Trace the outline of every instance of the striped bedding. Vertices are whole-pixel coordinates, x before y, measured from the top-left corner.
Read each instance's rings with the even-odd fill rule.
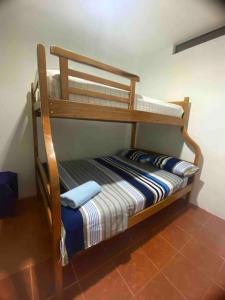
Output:
[[[76,252],[90,247],[119,233],[126,230],[128,226],[128,218],[140,211],[160,201],[177,190],[185,186],[188,181],[178,176],[163,170],[158,169],[148,164],[142,164],[120,156],[110,156],[101,158],[82,160],[59,162],[59,171],[61,183],[66,190],[73,188],[89,180],[95,180],[102,188],[102,192],[97,195],[88,202],[76,210],[62,206],[62,230],[61,247],[62,265],[68,264],[68,259]]]

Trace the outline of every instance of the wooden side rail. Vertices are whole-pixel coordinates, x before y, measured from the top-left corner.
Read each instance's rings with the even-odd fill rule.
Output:
[[[38,188],[39,186],[40,191],[43,201],[45,209],[47,216],[47,218],[49,225],[51,232],[52,230],[53,223],[52,218],[52,212],[49,206],[47,197],[46,196],[46,195],[43,183],[42,184],[41,180],[39,176],[37,176]]]
[[[138,76],[114,67],[92,59],[55,46],[50,46],[50,53],[59,57],[60,75],[61,91],[61,95],[62,99],[67,100],[69,99],[69,94],[73,94],[84,95],[97,98],[119,102],[128,104],[128,109],[133,109],[134,105],[135,89],[135,83],[140,80]],[[129,93],[127,98],[115,96],[88,90],[83,88],[73,88],[69,87],[68,76],[76,77],[95,82],[108,86],[120,89]],[[126,85],[118,82],[107,79],[82,72],[71,69],[68,66],[68,62],[69,60],[73,61],[93,67],[125,78],[130,80],[130,85]]]
[[[43,186],[46,196],[47,197],[49,206],[51,206],[50,188],[50,186],[49,181],[46,175],[46,173],[40,160],[38,156],[36,159],[37,170],[39,171],[39,172],[42,184],[43,184]]]
[[[120,69],[104,63],[98,61],[82,55],[77,54],[68,50],[55,46],[51,46],[50,49],[50,53],[57,56],[66,58],[66,59],[93,67],[97,68],[98,69],[112,73],[119,76],[128,78],[128,79],[137,81],[137,83],[140,79],[139,76],[129,73]]]
[[[78,103],[74,101],[69,101],[49,98],[50,110],[50,114],[51,118],[70,118],[92,120],[107,121],[124,122],[133,123],[137,122],[161,124],[167,124],[177,126],[183,126],[184,122],[182,118],[178,118],[164,115],[151,113],[143,111],[130,110],[119,108],[90,104]]]

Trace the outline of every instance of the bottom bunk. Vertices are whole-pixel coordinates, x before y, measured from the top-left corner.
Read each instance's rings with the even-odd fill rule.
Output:
[[[135,160],[131,160],[124,156],[106,156],[108,157],[59,162],[58,167],[62,192],[72,189],[88,181],[93,180],[97,182],[101,188],[101,192],[83,205],[76,209],[68,207],[62,206],[61,210],[62,226],[61,251],[62,265],[67,264],[69,258],[77,252],[88,248],[116,235],[146,218],[191,191],[192,184],[189,181],[188,177],[182,177],[162,169],[155,167],[146,160],[145,163]]]

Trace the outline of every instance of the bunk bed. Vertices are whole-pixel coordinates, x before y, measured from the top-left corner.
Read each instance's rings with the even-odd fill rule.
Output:
[[[89,58],[55,46],[50,46],[50,53],[59,58],[59,72],[48,71],[46,65],[45,47],[39,43],[37,47],[37,56],[38,72],[35,80],[31,85],[33,132],[34,152],[36,181],[38,189],[38,193],[41,197],[45,206],[51,232],[52,238],[56,295],[59,299],[62,294],[62,265],[60,248],[62,240],[61,223],[62,212],[60,200],[60,177],[59,166],[54,149],[50,118],[62,118],[132,123],[131,146],[132,150],[136,148],[137,126],[138,122],[157,124],[163,124],[180,127],[184,141],[191,147],[195,155],[194,164],[199,167],[201,156],[201,150],[194,140],[187,133],[187,123],[189,112],[189,98],[185,97],[183,101],[173,101],[165,105],[166,109],[162,110],[155,100],[153,107],[147,103],[139,103],[135,91],[136,84],[139,80],[138,76]],[[174,189],[173,193],[168,193],[160,200],[139,210],[135,210],[128,217],[128,228],[144,220],[185,195],[189,196],[193,188],[194,176],[184,184],[180,183],[179,187]],[[117,76],[127,80],[130,84],[125,84],[121,82],[75,70],[68,66],[71,61],[91,67]],[[47,171],[40,159],[38,149],[37,118],[41,119],[47,163]],[[114,160],[131,168],[139,168],[117,157],[103,159],[108,160]],[[110,161],[97,161],[104,165]],[[56,93],[54,91],[58,86],[60,87]],[[154,109],[156,104],[157,114]],[[150,150],[143,151],[151,153]]]

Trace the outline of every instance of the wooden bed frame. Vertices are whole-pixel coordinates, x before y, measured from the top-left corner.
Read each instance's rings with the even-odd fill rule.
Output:
[[[194,164],[199,165],[201,155],[201,151],[199,147],[188,134],[186,127],[189,113],[189,98],[184,98],[184,101],[173,102],[183,107],[184,113],[182,118],[173,117],[159,114],[134,110],[135,84],[139,81],[139,77],[119,69],[55,46],[50,46],[50,53],[58,57],[59,62],[61,89],[61,99],[52,99],[48,97],[47,80],[47,75],[45,49],[43,45],[39,44],[37,48],[38,78],[31,85],[33,130],[34,154],[35,163],[37,190],[38,195],[43,199],[52,236],[55,287],[57,300],[62,297],[62,270],[60,252],[61,224],[60,185],[57,163],[52,136],[50,118],[68,118],[90,120],[125,122],[132,124],[131,147],[135,148],[136,144],[136,130],[138,122],[152,123],[179,126],[184,140],[192,149],[195,154]],[[129,218],[129,227],[133,226],[159,211],[185,195],[190,195],[193,188],[194,180],[185,187],[158,203],[140,212]],[[76,77],[124,90],[128,92],[129,98],[124,98],[91,91],[83,89],[69,87],[68,82],[68,76]],[[118,82],[70,69],[67,65],[70,60],[114,74],[129,80],[130,84],[126,85]],[[124,109],[97,105],[85,104],[74,102],[69,100],[69,94],[88,95],[86,96],[100,98],[128,104],[128,109]],[[47,159],[48,177],[40,160],[38,150],[37,117],[41,118],[45,149]],[[36,98],[36,90],[39,89],[40,96],[38,101]]]

